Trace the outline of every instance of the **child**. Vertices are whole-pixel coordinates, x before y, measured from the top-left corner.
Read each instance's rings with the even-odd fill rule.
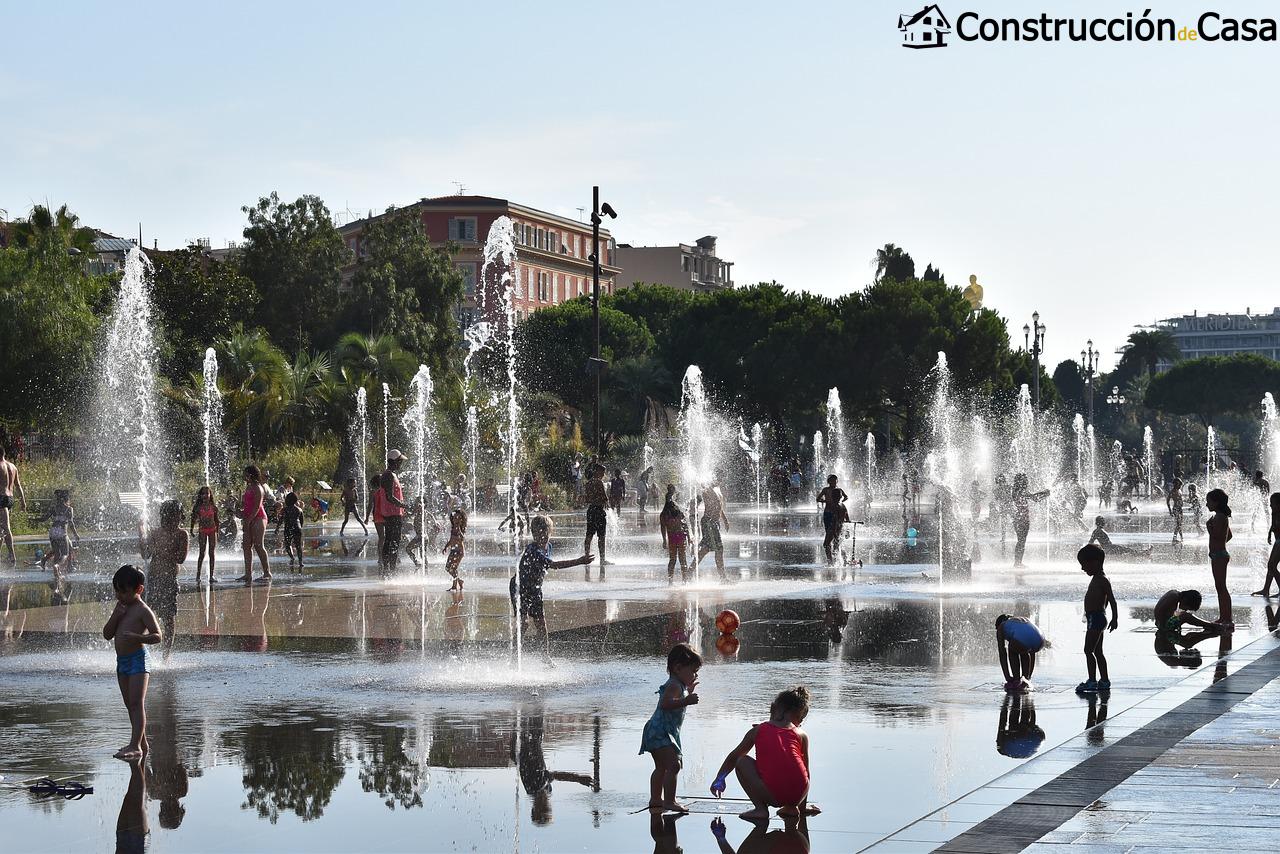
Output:
[[[464,509],[457,508],[450,515],[450,539],[441,551],[448,554],[445,569],[454,578],[450,590],[461,590],[463,586],[463,580],[459,577],[458,570],[465,553],[465,533],[467,525],[467,515]]]
[[[651,776],[649,810],[688,813],[688,809],[674,800],[678,774],[682,766],[680,732],[684,717],[684,709],[699,702],[696,690],[698,672],[703,662],[698,652],[686,644],[680,643],[672,647],[667,658],[668,679],[658,691],[660,697],[656,709],[644,726],[640,753],[649,752],[652,756],[655,767]]]
[[[378,511],[377,495],[381,488],[381,476],[376,474],[370,477],[365,512],[365,519],[371,519],[376,531],[378,542],[378,555],[382,554],[384,535],[383,528],[384,522]]]
[[[1192,506],[1193,520],[1193,525],[1198,535],[1201,523],[1201,511],[1202,505],[1198,496],[1198,489],[1195,483],[1189,483],[1187,486],[1187,501]]]
[[[521,622],[521,633],[525,635],[528,620],[532,619],[541,633],[540,646],[544,647],[546,658],[550,659],[549,638],[545,620],[542,586],[548,569],[561,569],[581,565],[589,567],[595,556],[587,552],[577,559],[552,562],[550,540],[552,525],[550,518],[544,515],[537,515],[530,521],[532,541],[526,547],[520,558],[517,575],[511,578],[509,589],[513,611],[518,612]]]
[[[1172,539],[1174,545],[1183,541],[1183,532],[1182,528],[1184,511],[1182,488],[1182,482],[1180,478],[1175,477],[1170,491],[1166,498],[1166,503],[1168,511],[1173,518],[1174,524]]]
[[[302,558],[302,537],[303,511],[299,505],[297,493],[287,492],[284,498],[284,509],[276,526],[276,533],[279,534],[281,527],[284,527],[284,549],[290,560],[290,568],[294,565],[296,550],[296,558],[299,569],[303,567]]]
[[[1151,552],[1150,546],[1145,549],[1135,549],[1113,543],[1105,529],[1106,519],[1102,515],[1095,517],[1095,528],[1091,534],[1089,544],[1096,544],[1105,552],[1119,555],[1120,554],[1142,556],[1149,556]]]
[[[427,496],[419,496],[414,503],[413,536],[406,536],[406,546],[405,551],[415,566],[420,566],[416,551],[421,543],[424,547],[424,561],[427,547],[434,547],[434,518],[427,508]]]
[[[1158,600],[1153,613],[1158,639],[1186,647],[1192,646],[1211,634],[1218,634],[1221,629],[1218,625],[1201,620],[1192,613],[1200,608],[1202,601],[1202,594],[1197,590],[1169,590]],[[1184,636],[1182,632],[1182,625],[1191,625],[1206,631],[1205,634]]]
[[[1270,524],[1267,535],[1267,542],[1272,546],[1266,567],[1267,572],[1263,588],[1251,594],[1271,598],[1270,590],[1273,579],[1277,582],[1278,592],[1280,594],[1280,492],[1270,494],[1269,500],[1271,515]]]
[[[1227,494],[1221,489],[1212,489],[1206,495],[1206,507],[1212,514],[1206,523],[1209,542],[1208,551],[1218,599],[1220,614],[1218,622],[1225,631],[1231,631],[1234,627],[1232,620],[1232,606],[1230,594],[1227,585],[1227,569],[1230,558],[1226,543],[1232,539],[1232,533],[1229,521],[1231,514]]]
[[[1030,681],[1035,665],[1035,656],[1045,645],[1045,640],[1039,629],[1027,619],[1002,614],[995,620],[998,652],[1005,681],[1005,690],[1010,693],[1023,693],[1030,689]]]
[[[181,528],[182,507],[176,500],[167,500],[161,506],[159,512],[159,526],[147,531],[139,524],[139,550],[142,557],[149,560],[148,577],[150,584],[150,600],[156,617],[163,627],[166,655],[171,651],[176,617],[178,585],[177,578],[179,566],[186,558],[189,547],[189,532]]]
[[[1094,693],[1109,691],[1111,687],[1107,664],[1103,651],[1104,630],[1113,631],[1118,627],[1118,608],[1111,585],[1104,573],[1105,552],[1098,545],[1086,545],[1076,554],[1082,570],[1092,578],[1084,598],[1084,607],[1086,627],[1084,646],[1088,678],[1075,688],[1078,694]],[[1107,623],[1105,610],[1108,605],[1112,608],[1112,619]]]
[[[664,547],[668,552],[669,557],[668,570],[669,583],[674,583],[674,574],[677,557],[681,567],[682,579],[687,579],[688,573],[686,550],[688,535],[685,517],[674,501],[675,487],[669,484],[667,488],[667,498],[659,517],[660,528]]]
[[[69,497],[69,489],[55,489],[55,504],[45,518],[50,522],[49,537],[50,551],[43,556],[40,563],[41,569],[46,568],[46,563],[52,556],[55,573],[59,570],[59,565],[65,561],[65,570],[69,572],[71,564],[71,552],[80,536],[74,522],[74,512]]]
[[[601,464],[596,463],[589,466],[588,480],[584,488],[584,494],[587,505],[586,512],[586,530],[583,551],[589,551],[592,537],[597,539],[602,567],[608,564],[605,558],[605,542],[607,523],[605,509],[608,499],[603,479],[605,469]]]
[[[207,547],[210,567],[209,578],[210,587],[215,582],[214,571],[215,560],[214,555],[219,524],[219,516],[216,504],[210,487],[206,485],[199,488],[190,516],[189,525],[189,535],[194,534],[197,523],[199,523],[199,532],[196,536],[199,549],[197,572],[197,586],[201,576],[203,563]]]
[[[346,525],[353,515],[361,525],[363,532],[367,536],[367,526],[359,511],[359,505],[356,487],[356,478],[348,477],[344,483],[341,498],[344,510],[344,518],[340,530],[340,537],[344,535]]]
[[[840,538],[844,522],[846,517],[844,503],[847,499],[847,495],[838,485],[838,477],[833,473],[827,479],[827,485],[817,494],[816,502],[823,507],[823,521],[825,533],[823,547],[828,563],[834,562],[832,547],[833,543]]]
[[[620,515],[625,494],[626,488],[626,484],[623,478],[621,469],[615,468],[613,478],[610,483],[609,488],[609,503],[614,512]]]
[[[714,796],[719,799],[725,790],[727,774],[732,770],[754,805],[753,809],[739,814],[741,818],[753,821],[768,821],[770,807],[779,807],[779,815],[785,818],[818,814],[820,809],[807,801],[810,779],[809,738],[800,727],[809,711],[810,695],[806,688],[800,686],[779,693],[771,705],[769,720],[753,726],[723,762],[711,787]],[[755,760],[748,755],[754,746],[756,754]]]
[[[114,640],[117,657],[117,678],[123,701],[129,715],[131,726],[131,737],[129,743],[114,754],[117,759],[132,759],[141,757],[148,749],[146,737],[145,697],[148,684],[147,654],[144,645],[158,643],[163,639],[156,616],[142,599],[146,579],[142,571],[134,565],[126,565],[117,570],[113,578],[113,587],[118,603],[103,628],[103,639]]]

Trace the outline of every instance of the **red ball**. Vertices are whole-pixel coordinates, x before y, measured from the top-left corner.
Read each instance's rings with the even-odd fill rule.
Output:
[[[740,641],[736,636],[729,634],[721,634],[715,642],[715,647],[720,654],[726,658],[731,658],[737,655],[740,645]]]
[[[734,610],[725,609],[718,614],[715,621],[716,629],[723,635],[731,635],[735,633],[740,625],[740,619],[738,614]]]

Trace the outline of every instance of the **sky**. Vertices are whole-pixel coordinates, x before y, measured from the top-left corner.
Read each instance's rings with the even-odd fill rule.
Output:
[[[765,280],[834,297],[868,285],[875,249],[892,242],[962,286],[974,273],[1016,338],[1036,309],[1046,325],[1046,363],[1077,356],[1091,337],[1108,367],[1134,326],[1190,312],[1270,312],[1280,295],[1269,268],[1277,229],[1280,43],[1010,43],[952,42],[945,49],[903,50],[896,20],[919,2],[679,3],[131,3],[73,2],[8,5],[0,32],[0,208],[16,219],[36,203],[69,204],[86,224],[171,249],[205,236],[217,247],[242,237],[243,207],[274,190],[286,198],[315,193],[342,218],[464,188],[573,217],[590,204],[593,183],[620,214],[612,227],[619,242],[665,246],[714,233],[739,285]],[[1146,7],[1100,2],[949,0],[939,3],[954,23],[965,10],[993,19],[1012,15],[1139,16]],[[1152,15],[1194,26],[1202,10],[1243,18],[1267,15],[1266,3],[1177,3],[1152,7]]]

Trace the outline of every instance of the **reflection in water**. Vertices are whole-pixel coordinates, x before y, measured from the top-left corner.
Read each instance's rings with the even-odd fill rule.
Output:
[[[782,854],[787,851],[796,854],[807,854],[811,850],[806,818],[802,816],[798,820],[794,818],[785,818],[783,828],[778,828],[766,822],[753,823],[751,831],[736,849],[728,842],[726,829],[722,819],[718,817],[712,820],[711,829],[721,854]]]
[[[122,801],[116,827],[116,854],[140,854],[147,849],[148,822],[145,805],[146,795],[146,786],[140,758],[129,761],[130,771],[129,783]]]
[[[176,693],[173,680],[164,680],[157,683],[149,698],[148,709],[148,739],[151,749],[148,755],[148,782],[152,797],[160,801],[159,820],[162,829],[175,829],[180,826],[185,815],[185,808],[180,801],[188,794],[188,772],[186,759],[179,743]]]
[[[359,780],[364,791],[377,793],[383,800],[388,809],[394,810],[397,803],[404,809],[423,806],[420,783],[422,770],[420,762],[405,750],[406,731],[403,727],[382,727],[371,727],[362,739],[358,757],[360,762]]]
[[[682,854],[683,850],[678,843],[676,824],[681,815],[665,815],[660,812],[650,811],[650,833],[654,843],[654,854]]]
[[[997,751],[1001,754],[1016,759],[1028,758],[1036,753],[1046,737],[1046,733],[1036,724],[1036,714],[1033,700],[1028,696],[1017,694],[1007,694],[1002,702],[996,738]]]
[[[535,713],[520,718],[517,730],[512,733],[510,747],[511,760],[516,763],[521,784],[527,794],[532,798],[531,817],[535,825],[544,826],[551,823],[553,817],[550,799],[553,781],[559,781],[576,783],[595,791],[599,791],[599,720],[597,715],[595,723],[595,747],[593,751],[594,772],[590,774],[564,771],[551,771],[547,767],[543,743],[545,727],[544,712],[539,708]]]
[[[1108,717],[1108,705],[1109,697],[1107,693],[1087,694],[1088,709],[1086,725],[1087,733],[1087,739],[1090,744],[1099,745],[1105,742],[1105,729],[1103,725]]]
[[[255,809],[260,816],[275,824],[281,812],[292,812],[306,822],[320,817],[345,773],[345,755],[335,721],[326,721],[324,727],[309,721],[272,726],[256,722],[230,738],[238,741],[243,763],[243,784],[247,793],[242,809]]]

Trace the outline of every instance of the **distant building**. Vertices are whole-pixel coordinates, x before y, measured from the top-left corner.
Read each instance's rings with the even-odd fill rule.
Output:
[[[733,287],[731,268],[733,264],[716,256],[716,236],[704,236],[691,245],[640,247],[623,244],[617,246],[617,264],[621,268],[620,279],[624,286],[639,282],[662,284],[681,289],[707,291]]]
[[[94,254],[89,260],[87,268],[89,273],[95,275],[116,272],[123,270],[128,251],[137,246],[137,240],[120,238],[98,230],[93,244]]]
[[[458,316],[464,327],[477,319],[476,286],[482,271],[484,246],[493,222],[503,215],[512,219],[515,236],[514,305],[517,322],[540,309],[591,293],[592,283],[592,230],[589,224],[499,198],[469,195],[455,195],[423,199],[404,208],[419,213],[432,245],[439,248],[451,241],[460,247],[453,264],[462,272],[467,291]],[[619,270],[614,261],[615,247],[608,230],[600,229],[601,261],[600,286],[601,294],[613,293]],[[361,253],[360,235],[371,219],[359,219],[338,228],[354,259]]]
[[[1193,314],[1158,321],[1157,327],[1168,331],[1177,343],[1184,359],[1243,353],[1254,353],[1280,361],[1280,307],[1275,307],[1271,313],[1255,315],[1247,308],[1244,314]]]

